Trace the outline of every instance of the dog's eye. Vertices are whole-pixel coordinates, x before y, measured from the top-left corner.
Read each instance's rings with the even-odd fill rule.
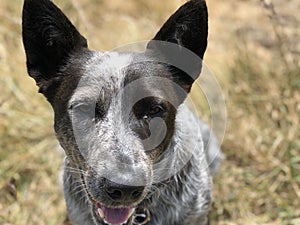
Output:
[[[74,112],[80,113],[89,114],[93,113],[95,110],[95,105],[94,107],[89,104],[85,103],[78,103],[80,104],[75,104],[70,107],[70,109]]]
[[[161,105],[157,105],[159,104],[155,105],[151,107],[146,115],[148,117],[152,118],[157,117],[161,117],[164,112],[166,111],[164,107]]]
[[[88,113],[91,112],[91,107],[88,105],[81,105],[79,106],[75,109],[79,110],[84,113]]]

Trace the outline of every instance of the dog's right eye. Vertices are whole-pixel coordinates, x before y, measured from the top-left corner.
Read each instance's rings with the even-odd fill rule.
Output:
[[[95,106],[89,105],[91,104],[83,103],[78,103],[80,104],[74,104],[70,106],[72,107],[68,108],[73,112],[78,113],[90,114],[95,112]]]
[[[79,112],[87,113],[91,111],[91,107],[88,105],[79,105],[81,106],[77,106],[76,109],[77,110],[81,111]]]

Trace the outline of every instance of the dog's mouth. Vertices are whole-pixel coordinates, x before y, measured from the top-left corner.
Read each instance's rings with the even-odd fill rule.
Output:
[[[86,192],[91,204],[95,218],[99,223],[107,225],[143,225],[147,224],[150,220],[150,213],[148,209],[142,208],[135,205],[127,207],[121,206],[108,206],[96,200],[89,192],[87,188],[86,187]],[[83,182],[85,185],[85,181],[83,178]]]
[[[95,213],[99,221],[103,221],[106,225],[143,225],[149,222],[150,220],[150,214],[148,210],[143,208],[130,207],[118,208],[108,207],[96,201],[95,206]]]
[[[102,220],[108,225],[127,225],[133,215],[135,211],[135,208],[133,207],[121,208],[113,208],[107,207],[98,202],[96,204],[96,214],[98,218]]]

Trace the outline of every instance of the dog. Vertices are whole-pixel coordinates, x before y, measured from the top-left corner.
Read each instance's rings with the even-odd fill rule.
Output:
[[[207,46],[208,24],[208,15],[205,0],[190,0],[178,9],[166,22],[152,40],[148,42],[144,52],[113,52],[89,50],[86,40],[57,6],[49,0],[25,0],[22,15],[22,33],[28,73],[36,82],[40,92],[44,95],[53,108],[55,117],[54,127],[56,136],[66,155],[64,166],[63,183],[69,221],[74,225],[202,225],[210,224],[208,216],[211,202],[212,177],[218,166],[222,155],[217,140],[205,123],[196,117],[186,105],[185,100],[201,70],[203,57]]]

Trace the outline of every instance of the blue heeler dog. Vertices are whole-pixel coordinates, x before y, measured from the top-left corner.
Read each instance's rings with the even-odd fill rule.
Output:
[[[55,129],[56,135],[66,155],[63,180],[69,221],[74,225],[131,225],[135,224],[160,225],[205,225],[209,223],[208,215],[211,201],[211,177],[218,165],[221,157],[220,150],[215,137],[207,126],[192,113],[184,103],[193,83],[200,73],[204,54],[207,44],[208,18],[205,0],[191,0],[178,9],[167,21],[152,40],[148,42],[144,51],[136,52],[110,52],[89,50],[86,39],[81,35],[63,13],[50,0],[24,0],[22,34],[27,60],[28,74],[35,79],[41,93],[45,96],[52,106],[55,114]]]

